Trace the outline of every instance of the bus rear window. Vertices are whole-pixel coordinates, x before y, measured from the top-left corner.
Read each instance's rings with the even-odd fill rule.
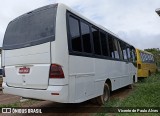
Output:
[[[4,38],[3,45],[3,49],[14,49],[27,47],[40,44],[51,41],[54,41],[55,30],[55,26],[56,12],[57,8],[54,4],[54,6],[50,6],[44,7],[41,8],[23,15],[20,17],[14,20],[8,25]]]

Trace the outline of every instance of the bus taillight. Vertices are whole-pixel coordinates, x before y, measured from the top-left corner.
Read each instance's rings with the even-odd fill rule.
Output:
[[[57,64],[51,64],[49,76],[49,78],[64,78],[64,74],[61,66]]]

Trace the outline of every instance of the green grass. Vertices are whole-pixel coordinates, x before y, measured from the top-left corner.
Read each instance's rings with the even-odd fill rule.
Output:
[[[0,104],[0,108],[6,108],[19,107],[20,106],[19,103],[13,103],[13,104],[1,105]]]
[[[160,76],[159,74],[157,75],[151,76],[151,77],[144,80],[144,82],[138,83],[137,86],[136,90],[132,92],[132,94],[123,101],[122,101],[120,106],[127,107],[160,107]]]
[[[160,73],[157,73],[137,83],[136,82],[135,88],[131,93],[129,96],[122,100],[116,98],[111,100],[105,104],[105,107],[136,107],[160,107]],[[138,116],[136,115],[141,116],[141,115],[148,116],[156,116],[160,115],[160,114],[152,113],[117,113],[113,115],[116,116],[131,116],[129,115]],[[98,116],[103,116],[112,115],[114,114],[100,113],[99,112]]]
[[[22,107],[28,105],[29,105],[29,106],[34,104],[38,101],[36,100],[27,100],[29,101],[21,102],[16,102],[11,104],[3,105],[5,104],[0,105],[0,108],[9,108]]]

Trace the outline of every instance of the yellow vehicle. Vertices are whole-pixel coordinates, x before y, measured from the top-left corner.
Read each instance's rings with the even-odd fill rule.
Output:
[[[136,49],[137,61],[137,67],[138,71],[137,69],[138,73],[137,71],[137,77],[147,77],[151,75],[151,74],[156,72],[158,69],[157,68],[153,54],[152,54],[149,52],[144,51],[142,50]]]

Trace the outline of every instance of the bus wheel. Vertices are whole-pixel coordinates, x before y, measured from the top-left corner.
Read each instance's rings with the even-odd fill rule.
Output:
[[[109,99],[110,95],[110,91],[109,87],[107,83],[106,84],[105,82],[104,87],[103,95],[102,95],[98,97],[97,96],[97,101],[99,105],[104,105],[106,101],[107,102]]]

